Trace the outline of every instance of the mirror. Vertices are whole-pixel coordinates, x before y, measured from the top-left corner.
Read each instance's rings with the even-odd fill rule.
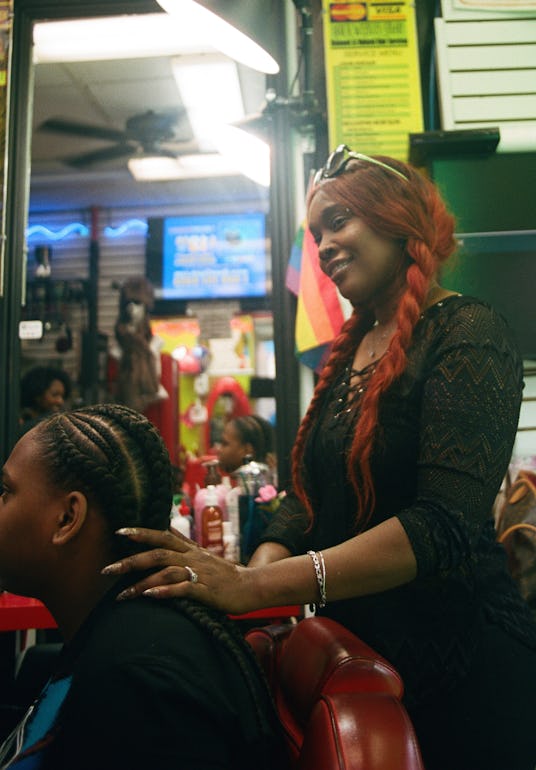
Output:
[[[74,116],[86,125],[121,127],[118,114],[111,111],[120,108],[126,127],[129,120],[143,115],[157,80],[162,78],[162,62],[158,56],[144,61],[100,62],[40,64],[33,70],[29,45],[34,25],[44,19],[108,16],[120,13],[153,14],[156,4],[151,2],[73,3],[61,2],[39,3],[22,0],[17,6],[17,99],[15,121],[24,130],[20,136],[33,131],[24,112],[24,102],[31,102],[35,93],[33,126],[39,126],[55,117],[66,121]],[[12,181],[12,200],[29,200],[30,221],[37,215],[60,211],[65,202],[85,213],[86,225],[91,230],[91,218],[97,208],[101,210],[119,197],[122,209],[132,211],[147,194],[141,183],[134,183],[124,168],[118,170],[117,165],[123,158],[105,158],[106,168],[93,169],[90,182],[77,171],[62,174],[62,159],[82,155],[95,151],[105,155],[107,150],[124,149],[124,136],[103,145],[102,137],[84,136],[85,145],[80,147],[79,138],[57,131],[33,132],[31,187],[27,190],[23,174]],[[246,179],[216,177],[211,182],[212,202],[231,198],[268,209],[268,195]],[[150,193],[151,203],[164,213],[173,201],[180,200],[190,211],[199,209],[201,194],[206,197],[206,183],[198,180],[181,183],[180,191],[173,191],[170,183],[160,184],[158,190]],[[17,291],[24,282],[19,258],[14,255],[25,252],[20,217],[12,207],[11,214],[16,223],[17,236],[12,240],[11,275],[16,277],[10,299],[13,332],[17,309]],[[252,96],[246,110],[258,109],[258,98],[264,91],[264,83],[254,82],[243,72],[242,83]],[[169,106],[169,97],[165,96],[153,107],[155,113]],[[55,344],[67,337],[64,318],[61,322]],[[49,194],[57,183],[57,173],[63,176],[60,195]],[[105,81],[102,98],[93,87],[97,81]],[[26,166],[21,156],[15,165],[20,171]],[[143,87],[147,74],[154,81]],[[28,241],[29,249],[43,245]],[[136,266],[136,260],[129,257],[129,267]],[[13,367],[20,371],[20,359]],[[8,419],[13,436],[13,420]],[[191,141],[186,134],[180,141]],[[33,76],[36,92],[31,87]],[[50,157],[61,159],[51,163]],[[165,199],[160,195],[165,188]],[[18,141],[19,153],[23,149]]]

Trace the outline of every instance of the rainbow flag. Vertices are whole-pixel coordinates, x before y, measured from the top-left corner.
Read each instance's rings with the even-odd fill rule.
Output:
[[[287,288],[297,296],[297,309],[295,331],[296,350],[301,362],[305,365],[317,371],[321,368],[329,352],[331,344],[339,332],[345,319],[338,292],[334,284],[320,269],[317,248],[310,232],[305,224],[301,225],[292,248],[287,271],[286,282]]]

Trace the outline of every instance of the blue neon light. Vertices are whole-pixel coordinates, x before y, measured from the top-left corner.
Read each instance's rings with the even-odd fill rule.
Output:
[[[32,225],[27,228],[26,235],[29,241],[34,236],[45,237],[53,241],[57,241],[62,240],[74,234],[79,236],[86,237],[90,235],[90,229],[82,223],[78,222],[74,222],[65,226],[58,230],[42,225]],[[110,238],[116,238],[120,237],[130,230],[137,230],[145,233],[147,230],[147,221],[140,219],[129,219],[117,227],[107,226],[103,229],[103,236]]]
[[[105,236],[112,238],[116,238],[119,237],[130,230],[139,230],[144,233],[147,231],[147,222],[140,219],[131,219],[116,227],[106,226],[103,231]]]
[[[85,237],[85,236],[89,235],[89,228],[81,223],[72,223],[56,231],[42,225],[33,225],[27,228],[27,238],[29,239],[35,235],[44,236],[54,241],[61,240],[73,234],[77,234]]]

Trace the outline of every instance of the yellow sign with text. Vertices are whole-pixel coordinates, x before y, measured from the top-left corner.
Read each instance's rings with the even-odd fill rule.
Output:
[[[414,3],[404,0],[397,2],[331,2],[323,0],[324,42],[325,53],[329,140],[331,149],[343,142],[358,152],[386,155],[407,161],[409,151],[408,134],[423,131],[423,118],[419,63]]]

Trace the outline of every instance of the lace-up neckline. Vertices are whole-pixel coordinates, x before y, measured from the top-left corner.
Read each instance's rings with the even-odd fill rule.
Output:
[[[355,369],[349,364],[344,369],[341,377],[335,386],[333,394],[333,399],[332,420],[337,421],[344,415],[347,420],[349,415],[354,415],[357,411],[357,407],[361,399],[363,394],[367,389],[369,381],[376,369],[378,361],[374,361],[363,368],[359,370]]]

